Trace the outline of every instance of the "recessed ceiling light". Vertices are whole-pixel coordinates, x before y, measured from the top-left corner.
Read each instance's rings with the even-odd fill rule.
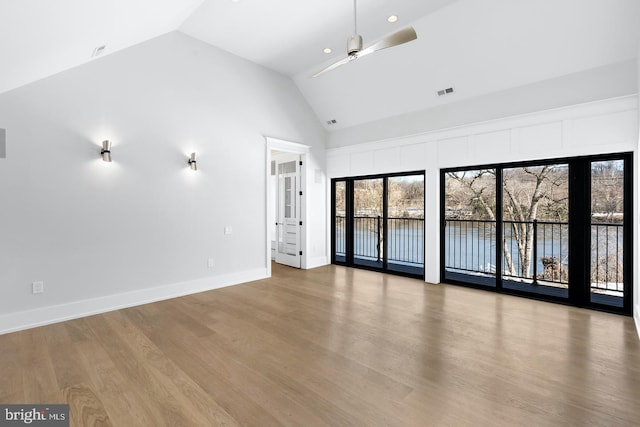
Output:
[[[398,16],[394,15],[392,15],[387,18],[387,22],[394,23],[398,21]]]
[[[324,48],[323,51],[325,54],[328,54],[332,53],[332,49],[330,48]]]
[[[231,0],[232,2],[237,3],[241,0]]]

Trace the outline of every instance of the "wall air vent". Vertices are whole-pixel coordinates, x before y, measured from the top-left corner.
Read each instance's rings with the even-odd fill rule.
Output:
[[[454,93],[454,89],[452,88],[445,88],[447,89],[438,90],[437,92],[438,96],[440,96],[449,95]]]
[[[338,122],[334,119],[330,120],[329,119],[326,123],[328,124],[326,125],[333,125],[337,123]]]

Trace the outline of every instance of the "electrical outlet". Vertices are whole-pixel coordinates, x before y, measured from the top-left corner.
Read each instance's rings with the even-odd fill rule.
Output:
[[[224,229],[224,233],[225,235],[229,235],[232,234],[233,231],[232,226],[226,226]]]
[[[213,269],[214,267],[214,260],[213,258],[209,258],[208,261],[207,265],[209,269]]]
[[[32,282],[32,293],[35,294],[43,293],[44,291],[44,282],[42,281],[35,281],[37,282]]]

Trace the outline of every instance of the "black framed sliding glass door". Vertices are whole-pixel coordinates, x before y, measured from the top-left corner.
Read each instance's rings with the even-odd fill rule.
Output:
[[[442,170],[441,175],[442,208],[441,275],[444,281],[567,303],[579,306],[630,314],[632,285],[631,240],[631,200],[632,155],[618,154]]]
[[[595,306],[613,307],[623,309],[631,306],[631,283],[632,271],[631,250],[632,236],[630,227],[631,209],[630,189],[631,169],[629,162],[624,159],[592,160],[588,166],[590,191],[589,232],[589,276],[588,303]]]
[[[384,194],[385,180],[381,178],[367,178],[352,180],[353,193],[353,216],[349,219],[353,230],[351,235],[353,254],[352,261],[354,265],[382,269],[384,265],[384,249],[383,245],[384,227]]]
[[[496,269],[498,265],[496,254],[496,240],[497,236],[496,223],[496,168],[485,168],[487,169],[453,170],[445,173],[442,178],[444,188],[442,205],[444,209],[443,215],[445,227],[442,242],[442,260],[446,279],[488,287],[496,287]]]
[[[424,277],[424,172],[405,173],[336,179],[332,179],[332,208],[333,212],[332,235],[332,263],[389,272],[416,277]]]
[[[502,168],[502,272],[502,286],[507,289],[516,290],[568,299],[569,221],[569,165],[563,161],[558,163]]]

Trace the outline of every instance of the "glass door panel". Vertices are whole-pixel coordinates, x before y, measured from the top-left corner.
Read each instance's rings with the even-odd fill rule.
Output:
[[[346,181],[335,181],[334,186],[335,197],[334,208],[335,215],[334,222],[334,262],[342,263],[346,262],[346,255],[347,227],[346,223],[347,217],[347,204],[346,206],[347,196]]]
[[[503,288],[530,292],[568,299],[569,267],[569,164],[547,164],[543,165],[503,169],[503,198],[502,202],[503,228]]]
[[[295,160],[285,161],[276,161],[277,181],[276,193],[277,203],[276,218],[277,216],[277,227],[276,238],[277,242],[276,251],[276,262],[298,268],[300,268],[301,259],[300,254],[300,206],[299,191],[300,179],[299,160],[297,156]]]
[[[424,212],[424,203],[425,183],[424,172],[407,172],[394,174],[360,177],[337,178],[332,180],[332,262],[348,266],[366,268],[408,276],[424,278],[424,241],[425,237]]]
[[[387,187],[388,210],[387,215],[387,238],[384,245],[386,249],[388,270],[418,275],[424,275],[424,174],[393,177],[389,177]]]
[[[592,161],[590,170],[591,176],[591,238],[590,303],[602,304],[615,307],[623,307],[624,303],[624,229],[625,221],[624,212],[625,208],[624,203],[625,184],[624,179],[624,160]]]
[[[353,264],[368,267],[383,268],[383,238],[384,234],[383,227],[383,212],[384,178],[360,179],[353,181]]]
[[[496,286],[496,169],[480,169],[476,170],[447,172],[444,177],[444,275],[446,279],[493,287]]]

